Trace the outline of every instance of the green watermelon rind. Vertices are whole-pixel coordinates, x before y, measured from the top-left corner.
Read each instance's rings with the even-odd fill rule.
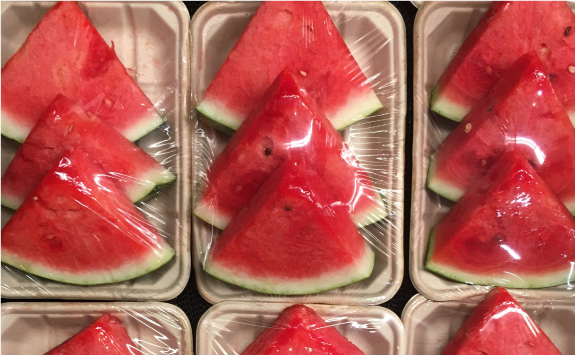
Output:
[[[209,224],[221,230],[223,230],[231,221],[233,217],[217,213],[214,208],[210,208],[210,204],[201,199],[194,210],[194,215]],[[360,213],[357,213],[351,216],[354,223],[359,229],[375,223],[387,217],[388,215],[382,198],[380,194],[376,192],[377,198],[376,207],[364,211]]]
[[[164,119],[156,112],[151,113],[133,121],[141,123],[134,126],[120,133],[132,142],[136,141],[151,132],[164,123]],[[19,121],[2,109],[1,116],[1,134],[6,137],[14,140],[20,143],[23,143],[32,128],[31,129],[19,127],[16,123]]]
[[[358,212],[351,215],[352,220],[358,228],[362,228],[375,223],[387,217],[388,215],[384,202],[380,194],[376,190],[376,205],[374,208],[368,209],[362,212]]]
[[[136,177],[130,177],[135,181],[140,181],[141,183],[133,185],[133,188],[126,192],[127,197],[134,203],[144,200],[148,196],[155,190],[176,180],[176,175],[164,169],[153,168],[147,172]],[[24,201],[20,201],[19,199],[12,196],[6,189],[2,189],[1,194],[1,205],[9,208],[16,211]]]
[[[444,117],[457,122],[461,122],[466,115],[471,111],[471,107],[460,105],[440,95],[440,90],[437,86],[431,91],[430,107],[432,111],[439,114]]]
[[[425,266],[428,270],[452,280],[459,282],[473,285],[492,286],[499,286],[509,288],[517,288],[534,289],[543,288],[561,285],[575,281],[575,274],[570,267],[563,271],[545,273],[541,273],[537,275],[517,275],[517,273],[511,273],[503,270],[500,275],[478,275],[471,272],[456,269],[452,266],[444,265],[431,261],[434,253],[435,235],[435,227],[430,233],[428,251]],[[514,276],[516,278],[509,279]]]
[[[22,144],[31,130],[22,127],[17,124],[19,120],[16,120],[4,110],[2,110],[1,115],[1,134],[6,137],[14,140]]]
[[[379,99],[373,90],[370,91],[351,100],[339,109],[337,113],[329,119],[337,130],[342,130],[351,125],[367,117],[383,107]],[[243,118],[235,114],[224,105],[204,98],[196,108],[196,110],[216,124],[215,128],[226,131],[233,130],[237,130],[241,124]],[[358,111],[357,107],[363,108]]]
[[[435,158],[433,155],[430,158],[427,176],[426,184],[427,188],[443,197],[452,201],[456,202],[462,197],[465,192],[463,189],[459,188],[454,185],[440,179],[436,177]]]
[[[25,272],[47,279],[69,284],[82,285],[96,285],[116,283],[133,279],[151,272],[159,268],[169,262],[175,254],[174,249],[166,243],[161,243],[161,245],[150,252],[148,257],[144,261],[131,265],[122,267],[112,271],[106,270],[99,272],[94,271],[83,273],[71,273],[44,266],[37,265],[4,249],[2,250],[1,261]]]
[[[322,275],[305,280],[297,280],[275,279],[260,280],[248,275],[236,275],[225,268],[220,267],[209,260],[204,264],[204,269],[207,273],[220,280],[250,290],[265,294],[278,295],[301,295],[318,293],[349,285],[356,282],[369,278],[373,270],[375,259],[375,254],[366,242],[364,257],[359,261],[357,266],[344,271],[340,271],[332,273],[328,276]],[[302,263],[306,259],[302,256]]]
[[[225,229],[228,223],[232,220],[233,216],[224,215],[216,212],[216,209],[210,208],[210,204],[201,199],[194,210],[194,214],[199,218],[209,224],[221,230]]]

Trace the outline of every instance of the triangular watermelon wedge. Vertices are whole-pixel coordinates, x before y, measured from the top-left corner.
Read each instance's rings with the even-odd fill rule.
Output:
[[[304,151],[330,190],[335,192],[334,202],[346,206],[355,223],[361,226],[376,222],[387,215],[380,196],[366,172],[359,165],[351,150],[346,146],[339,134],[317,108],[303,89],[299,87],[293,73],[284,69],[269,89],[259,106],[242,125],[210,168],[207,176],[208,184],[195,210],[195,215],[221,229],[225,228],[229,222],[246,204],[272,172],[286,159],[290,151]]]
[[[502,155],[485,176],[474,184],[431,232],[426,267],[430,270],[457,281],[474,284],[503,286],[513,288],[538,288],[559,285],[574,281],[573,264],[575,260],[575,220],[525,159],[514,150]]]
[[[119,132],[130,140],[135,141],[160,125],[163,121],[150,101],[127,72],[115,53],[104,40],[76,3],[72,1],[61,1],[49,10],[30,34],[21,48],[7,61],[2,70],[1,90],[2,134],[21,143],[32,129],[37,119],[58,94],[62,94],[79,103],[84,110],[97,116],[105,123]]]
[[[134,278],[152,271],[166,263],[174,256],[174,251],[129,200],[81,150],[75,149],[55,165],[2,229],[1,245],[3,262],[22,270],[45,278],[68,283],[89,285],[118,282]]]
[[[374,263],[374,253],[350,219],[345,207],[329,205],[331,192],[307,162],[294,158],[286,161],[270,177],[211,246],[204,268],[210,274],[224,281],[262,293],[291,295],[317,293],[353,283],[370,276]]]
[[[571,120],[575,126],[575,14],[564,1],[537,2],[533,1],[509,1],[501,2],[495,1],[491,6],[451,62],[432,92],[431,103],[432,110],[448,118],[459,121],[469,112],[475,104],[488,94],[490,90],[514,63],[524,54],[536,52],[542,60],[550,76],[560,102],[564,105]]]
[[[145,197],[157,186],[169,183],[175,179],[175,175],[164,168],[153,158],[116,131],[102,123],[96,116],[86,114],[80,107],[59,94],[42,115],[16,154],[2,177],[2,205],[17,209],[43,177],[65,153],[75,147],[80,148],[91,156],[94,163],[102,169],[133,202],[138,201]]]
[[[197,110],[220,125],[236,130],[261,99],[267,89],[286,66],[299,75],[303,86],[336,128],[342,129],[366,117],[382,107],[381,103],[342,38],[326,10],[321,2],[309,2],[270,1],[263,2],[204,94]]]
[[[360,349],[340,334],[334,327],[327,323],[312,309],[303,305],[295,305],[284,309],[273,325],[262,332],[240,355],[281,354],[302,354],[325,355],[365,355]]]
[[[562,355],[559,351],[537,324],[522,308],[504,288],[495,288],[487,296],[475,309],[440,355],[473,355],[484,354],[493,355],[497,354],[518,355]]]
[[[122,322],[116,317],[106,313],[87,327],[60,345],[44,354],[45,355],[78,355],[82,354],[89,355],[132,355],[139,351],[129,336]]]
[[[573,215],[575,212],[575,131],[563,107],[557,98],[543,65],[537,56],[528,55],[521,58],[496,85],[486,100],[476,106],[450,134],[431,158],[427,184],[430,189],[449,199],[456,200],[478,179],[486,173],[494,162],[504,151],[515,150],[521,153],[531,164],[557,197],[564,202]]]

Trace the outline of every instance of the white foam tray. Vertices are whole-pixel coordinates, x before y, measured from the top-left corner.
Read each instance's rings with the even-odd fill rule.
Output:
[[[401,318],[405,327],[406,337],[406,355],[440,355],[442,351],[457,332],[474,309],[484,297],[476,297],[461,301],[439,302],[431,301],[420,295],[416,295],[408,303],[404,309]],[[562,354],[575,354],[575,337],[573,337],[573,328],[575,324],[575,308],[571,301],[561,300],[545,300],[521,299],[516,299],[526,311],[537,323],[547,335]]]
[[[131,303],[127,302],[109,303],[45,303],[33,302],[21,303],[2,303],[1,314],[1,354],[42,354],[57,346],[89,325],[106,312],[118,317],[126,328],[129,335],[142,354],[155,355],[171,354],[176,355],[193,355],[192,331],[188,318],[182,310],[170,304],[154,302]]]
[[[239,354],[267,327],[271,326],[283,309],[293,304],[287,303],[266,303],[230,302],[222,302],[212,307],[203,315],[198,324],[196,339],[196,353],[200,355],[212,355]],[[357,346],[367,355],[385,354],[390,355],[398,355],[403,354],[405,343],[403,326],[399,318],[392,312],[386,308],[375,306],[331,306],[314,304],[309,306],[330,325],[335,327],[340,333]]]
[[[212,277],[202,270],[203,247],[215,231],[212,227],[194,217],[193,222],[194,246],[193,261],[199,293],[209,302],[215,303],[227,300],[240,300],[276,302],[304,302],[339,304],[379,304],[391,298],[400,286],[403,273],[403,228],[404,152],[406,97],[405,27],[401,15],[391,4],[384,2],[365,3],[361,2],[325,2],[326,8],[367,78],[374,78],[375,90],[385,107],[374,115],[346,129],[343,134],[345,140],[363,165],[378,170],[379,183],[375,184],[381,189],[389,215],[383,222],[368,227],[361,232],[364,236],[378,245],[381,251],[376,252],[375,268],[370,278],[349,286],[314,295],[287,297],[264,295],[227,284]],[[234,2],[230,3],[212,2],[204,5],[197,11],[191,22],[191,61],[192,107],[196,106],[203,93],[249,22],[260,4],[252,2]],[[229,137],[199,122],[196,114],[195,120],[196,138],[194,145],[193,201],[198,200],[201,178],[208,166],[205,162],[221,152]],[[369,153],[357,154],[361,149],[369,149]]]
[[[486,293],[491,288],[464,284],[449,280],[426,270],[424,265],[430,231],[441,219],[454,204],[426,188],[426,178],[430,156],[454,127],[456,123],[429,111],[429,100],[431,91],[468,34],[473,30],[490,5],[488,2],[425,2],[418,12],[415,20],[414,37],[414,119],[412,173],[412,203],[410,239],[410,274],[412,282],[419,292],[427,298],[439,301],[463,299],[472,296]],[[574,283],[566,285],[536,290],[512,289],[508,290],[515,296],[546,298],[561,298],[575,300]],[[575,3],[570,3],[571,7],[575,10]]]
[[[134,70],[137,82],[168,122],[136,142],[139,146],[177,174],[177,181],[163,188],[157,196],[137,205],[160,232],[167,237],[167,241],[176,250],[176,255],[170,262],[154,272],[131,281],[115,284],[87,287],[67,285],[36,277],[2,264],[1,276],[2,284],[2,297],[19,298],[97,299],[102,300],[114,299],[165,300],[175,298],[185,287],[191,271],[190,250],[190,200],[191,180],[190,171],[191,131],[189,119],[189,77],[188,60],[189,52],[188,39],[189,13],[182,2],[143,2],[139,3],[105,2],[88,2],[79,4],[108,43],[114,42],[116,53],[125,66]],[[2,66],[20,48],[29,33],[54,2],[1,2]],[[2,137],[2,173],[20,146],[15,141]],[[14,212],[2,206],[2,227]]]

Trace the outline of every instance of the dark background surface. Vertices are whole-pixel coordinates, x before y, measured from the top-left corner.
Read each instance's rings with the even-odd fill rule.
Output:
[[[409,258],[409,242],[411,199],[411,167],[413,124],[413,90],[412,86],[413,78],[413,26],[417,9],[408,1],[390,1],[402,14],[406,29],[407,67],[407,98],[405,152],[405,186],[404,247],[404,273],[402,285],[397,294],[389,301],[380,305],[391,310],[400,316],[404,307],[411,297],[417,293],[410,279],[408,262]],[[183,292],[176,298],[168,302],[180,307],[188,316],[194,332],[194,337],[200,317],[212,306],[201,297],[197,289],[193,269],[189,281]],[[194,1],[184,1],[191,18],[204,2]],[[32,300],[8,300],[2,299],[2,301],[34,301]]]

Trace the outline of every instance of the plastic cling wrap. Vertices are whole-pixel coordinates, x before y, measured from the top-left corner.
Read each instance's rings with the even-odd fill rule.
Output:
[[[201,319],[197,330],[196,353],[201,355],[230,354],[240,354],[265,331],[273,329],[277,336],[281,337],[282,329],[308,330],[310,336],[324,339],[333,336],[331,327],[346,339],[333,341],[343,343],[331,344],[335,347],[329,353],[341,353],[342,349],[337,344],[347,348],[349,341],[364,354],[402,354],[405,346],[403,327],[397,316],[385,308],[379,307],[307,305],[312,311],[305,310],[304,306],[282,303],[268,304],[264,303],[224,302],[211,307]],[[304,344],[310,345],[309,352],[314,350],[313,341],[306,343],[305,335],[300,338],[292,336],[293,347]],[[299,316],[303,313],[308,314],[315,313],[326,322],[308,320]],[[286,311],[274,326],[270,328],[287,307],[293,307]],[[329,347],[331,345],[323,344],[321,346]],[[322,334],[314,335],[314,331]],[[281,340],[276,344],[284,344]],[[347,353],[353,353],[349,348]]]
[[[190,162],[183,157],[191,148],[189,120],[188,37],[189,15],[182,3],[77,3],[57,4],[53,2],[4,2],[2,6],[2,37],[3,93],[11,84],[6,75],[18,76],[23,60],[37,77],[34,97],[41,97],[27,108],[43,111],[22,144],[2,136],[2,227],[9,225],[3,232],[2,296],[8,298],[111,299],[171,299],[183,290],[190,273],[190,248],[188,240],[190,205]],[[3,134],[20,140],[20,123],[29,112],[14,112],[14,98],[3,95]],[[53,7],[52,16],[36,29],[28,44],[33,47],[37,38],[47,38],[52,31],[59,34],[58,41],[33,51],[35,56],[20,55],[10,61],[45,14]],[[150,119],[127,128],[110,124],[110,119],[141,110],[130,105],[135,104],[144,108]],[[30,238],[35,248],[16,246],[23,237]],[[30,73],[19,76],[24,84]],[[140,89],[148,98],[142,99]],[[78,27],[66,23],[66,18]]]
[[[551,67],[563,59],[550,63],[553,58],[573,50],[570,32],[566,27],[549,35],[548,30],[567,26],[573,18],[568,9],[554,21],[541,26],[540,31],[524,38],[545,38],[549,50],[506,52],[513,60],[487,96],[475,104],[460,124],[429,110],[434,88],[462,45],[490,7],[490,3],[446,3],[426,3],[418,12],[415,24],[414,137],[413,150],[412,213],[410,251],[410,272],[412,280],[419,292],[430,299],[440,301],[461,299],[486,293],[494,285],[505,286],[513,296],[532,298],[573,299],[574,242],[575,222],[572,216],[573,166],[575,162],[571,141],[575,138],[575,131],[562,102],[566,101],[555,87],[557,76],[571,75],[568,70],[548,73]],[[500,33],[505,32],[505,26],[497,16],[488,21]],[[450,265],[445,269],[446,245],[451,242]],[[502,39],[497,47],[516,48]],[[484,60],[494,60],[489,51],[482,51]],[[565,4],[553,3],[553,11]],[[550,265],[549,261],[561,263],[561,267]],[[561,47],[562,42],[572,47]],[[516,3],[504,9],[513,9]],[[469,51],[469,44],[462,49]],[[573,11],[573,3],[567,3]]]
[[[456,334],[485,296],[476,296],[459,301],[437,302],[431,301],[420,295],[415,295],[403,310],[402,318],[407,337],[406,355],[440,355],[450,341]],[[572,354],[575,350],[575,343],[572,336],[572,325],[575,321],[575,313],[569,301],[563,300],[544,299],[538,300],[516,297],[516,300],[526,313],[541,329],[562,354]],[[507,313],[503,312],[499,313],[500,318],[508,316],[513,317],[516,312],[512,311]],[[505,332],[501,327],[497,333],[504,336]],[[516,344],[513,340],[511,343]]]
[[[367,108],[362,103],[338,110],[343,113],[355,111],[344,120],[322,101],[322,87],[345,82],[344,78],[330,72],[329,65],[336,66],[342,62],[328,63],[331,56],[317,56],[323,65],[309,62],[308,53],[301,49],[307,45],[312,53],[326,49],[313,46],[327,41],[325,31],[335,31],[328,22],[312,21],[320,12],[302,18],[288,5],[280,15],[290,29],[297,29],[283,43],[291,43],[276,50],[283,59],[293,52],[296,59],[288,58],[285,70],[274,62],[265,68],[277,67],[277,73],[262,73],[232,80],[228,85],[235,87],[240,80],[250,80],[268,94],[258,100],[234,136],[222,132],[222,126],[235,127],[236,115],[220,115],[216,125],[198,112],[195,117],[194,166],[194,210],[202,219],[194,216],[194,262],[199,291],[208,301],[239,300],[285,302],[313,302],[357,304],[378,304],[390,298],[399,287],[403,268],[402,252],[403,210],[403,163],[405,99],[405,68],[404,25],[397,11],[387,3],[325,3],[328,13],[359,66],[350,62],[344,67],[353,70],[354,82],[372,103],[369,84],[383,107],[368,117],[357,121]],[[342,273],[347,275],[347,281],[363,279],[350,285],[319,293],[313,293],[314,282],[309,283],[304,295],[282,296],[276,294],[297,294],[301,285],[278,282],[285,288],[253,286],[251,275],[235,283],[273,295],[256,292],[221,281],[207,273],[204,268],[221,278],[221,263],[214,268],[211,257],[222,235],[220,229],[229,224],[234,226],[223,233],[244,230],[251,238],[244,238],[250,258],[266,249],[273,250],[275,246],[258,243],[254,234],[267,228],[281,232],[298,229],[297,235],[302,237],[302,229],[329,231],[337,238],[361,238],[348,257],[341,253],[341,264],[354,265],[365,271],[357,273],[338,270],[338,262],[324,264],[328,277],[318,281],[318,291],[324,283],[337,286]],[[207,3],[192,18],[192,105],[208,116],[218,112],[222,98],[210,92],[208,106],[204,93],[257,10],[258,3]],[[291,259],[294,273],[305,274],[306,258],[323,253],[337,255],[337,247],[329,251],[331,243],[323,242],[316,244],[304,242],[290,252],[301,256],[300,260]],[[303,195],[287,197],[277,187],[287,186],[292,178],[302,182],[301,188],[314,197],[306,203]],[[337,47],[333,56],[346,63],[349,59],[348,50]],[[264,37],[263,42],[275,49],[274,38],[259,29],[254,32]],[[262,46],[251,54],[243,48],[238,61],[265,51]],[[219,74],[216,81],[220,91],[226,89],[224,74]],[[305,203],[335,207],[327,209],[307,209]],[[265,189],[264,180],[271,184],[259,199],[256,193],[259,188]],[[266,224],[253,222],[253,215],[258,215]],[[274,178],[272,173],[280,169],[287,173]],[[338,133],[334,127],[353,123]],[[234,103],[236,97],[221,94]],[[290,28],[292,18],[297,18],[298,23]],[[265,118],[274,116],[275,125]],[[311,171],[300,180],[302,171]],[[285,243],[285,250],[291,250],[290,243]],[[298,60],[309,64],[304,69]],[[266,80],[265,88],[257,79]],[[313,199],[320,195],[321,204]],[[350,98],[340,98],[344,103]]]
[[[84,334],[72,345],[83,346],[91,342],[99,331],[114,332],[114,334],[106,334],[117,340],[113,345],[123,349],[125,344],[129,350],[125,354],[147,354],[151,355],[170,354],[192,355],[192,330],[186,315],[178,308],[172,305],[157,302],[137,303],[125,303],[2,303],[2,353],[11,354],[43,354],[56,347],[103,317],[97,324],[101,329],[92,329],[95,333]],[[105,340],[108,336],[100,338]]]

